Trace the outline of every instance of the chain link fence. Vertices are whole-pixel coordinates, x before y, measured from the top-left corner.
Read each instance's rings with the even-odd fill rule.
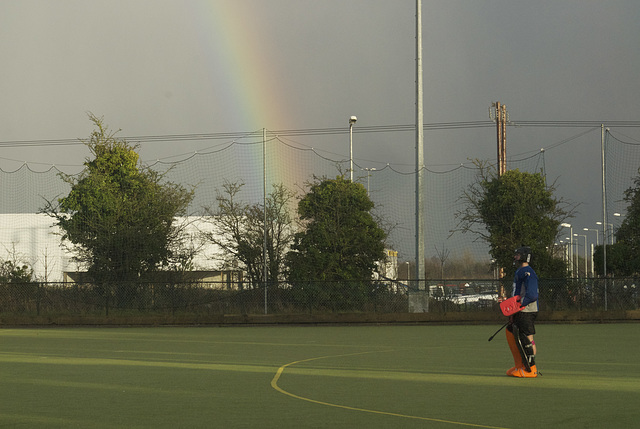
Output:
[[[482,279],[457,281],[426,281],[405,283],[397,281],[328,282],[307,282],[303,284],[277,283],[231,287],[226,283],[199,282],[195,283],[129,283],[102,285],[75,283],[9,283],[0,285],[1,313],[6,316],[84,316],[187,315],[274,314],[397,313],[419,312],[442,313],[469,312],[499,312],[499,297],[511,288],[510,283]],[[590,279],[540,279],[540,311],[580,311],[591,310],[606,311],[635,310],[640,307],[639,278],[594,278]]]

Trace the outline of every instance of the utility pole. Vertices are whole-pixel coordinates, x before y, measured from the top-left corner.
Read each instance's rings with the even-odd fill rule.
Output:
[[[491,103],[493,108],[495,108],[495,116],[492,115],[490,110],[490,118],[496,122],[497,138],[497,160],[498,168],[497,167],[498,177],[502,176],[506,171],[506,125],[508,121],[507,117],[506,105],[500,103],[500,102]]]
[[[263,262],[264,264],[263,268],[264,290],[264,315],[268,314],[268,282],[267,245],[268,233],[267,224],[268,220],[267,215],[267,199],[266,188],[267,190],[266,181],[267,177],[266,170],[266,129],[263,128],[262,138],[263,158],[263,205],[264,215],[263,220],[264,224],[263,235]]]
[[[506,130],[507,116],[506,105],[502,104],[499,102],[493,102],[491,107],[495,108],[495,116],[492,115],[491,108],[489,110],[490,119],[496,121],[497,141],[497,173],[500,178],[506,171]],[[505,296],[504,280],[504,267],[499,267],[498,271],[499,283],[499,289],[498,293],[501,298]]]

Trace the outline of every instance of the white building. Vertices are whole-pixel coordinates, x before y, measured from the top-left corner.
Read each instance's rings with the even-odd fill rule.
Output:
[[[73,261],[72,256],[61,244],[61,231],[55,224],[55,220],[46,214],[24,213],[17,214],[0,214],[0,260],[9,260],[19,264],[26,264],[32,268],[36,279],[49,282],[61,282],[69,279],[65,277],[64,273],[72,273],[85,270]],[[214,271],[219,269],[218,257],[221,249],[211,243],[203,247],[194,260],[195,269],[201,271]],[[213,228],[211,223],[189,219],[189,225],[187,231],[196,239],[198,230]]]
[[[33,268],[36,278],[48,281],[62,281],[64,271],[78,269],[72,265],[71,256],[60,247],[61,238],[59,229],[53,227],[55,220],[44,214],[34,214],[20,213],[18,214],[0,214],[0,259],[13,261],[19,264],[26,264]]]
[[[85,271],[83,267],[79,266],[73,261],[72,256],[61,244],[61,231],[55,224],[55,219],[45,214],[25,213],[17,214],[0,214],[0,261],[9,260],[19,264],[26,264],[31,267],[37,280],[49,282],[61,282],[73,279],[73,275],[65,276],[65,273],[75,273]],[[192,237],[195,246],[201,246],[193,261],[194,271],[205,273],[219,272],[222,279],[224,273],[238,272],[237,265],[233,267],[223,266],[222,250],[217,246],[209,242],[204,244],[200,243],[199,231],[214,231],[213,223],[199,217],[190,217],[179,220],[187,222],[186,232]],[[397,251],[386,250],[386,261],[379,263],[380,274],[389,279],[397,279]]]

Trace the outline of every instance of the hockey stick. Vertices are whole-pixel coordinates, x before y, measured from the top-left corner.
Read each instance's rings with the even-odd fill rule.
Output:
[[[508,322],[506,323],[487,340],[490,341],[503,329],[510,323]]]

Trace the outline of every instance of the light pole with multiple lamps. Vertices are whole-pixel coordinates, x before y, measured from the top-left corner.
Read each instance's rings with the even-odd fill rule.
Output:
[[[353,181],[353,140],[352,136],[353,132],[353,126],[356,122],[357,121],[357,117],[355,116],[351,116],[349,120],[350,145],[350,179],[352,183]]]

